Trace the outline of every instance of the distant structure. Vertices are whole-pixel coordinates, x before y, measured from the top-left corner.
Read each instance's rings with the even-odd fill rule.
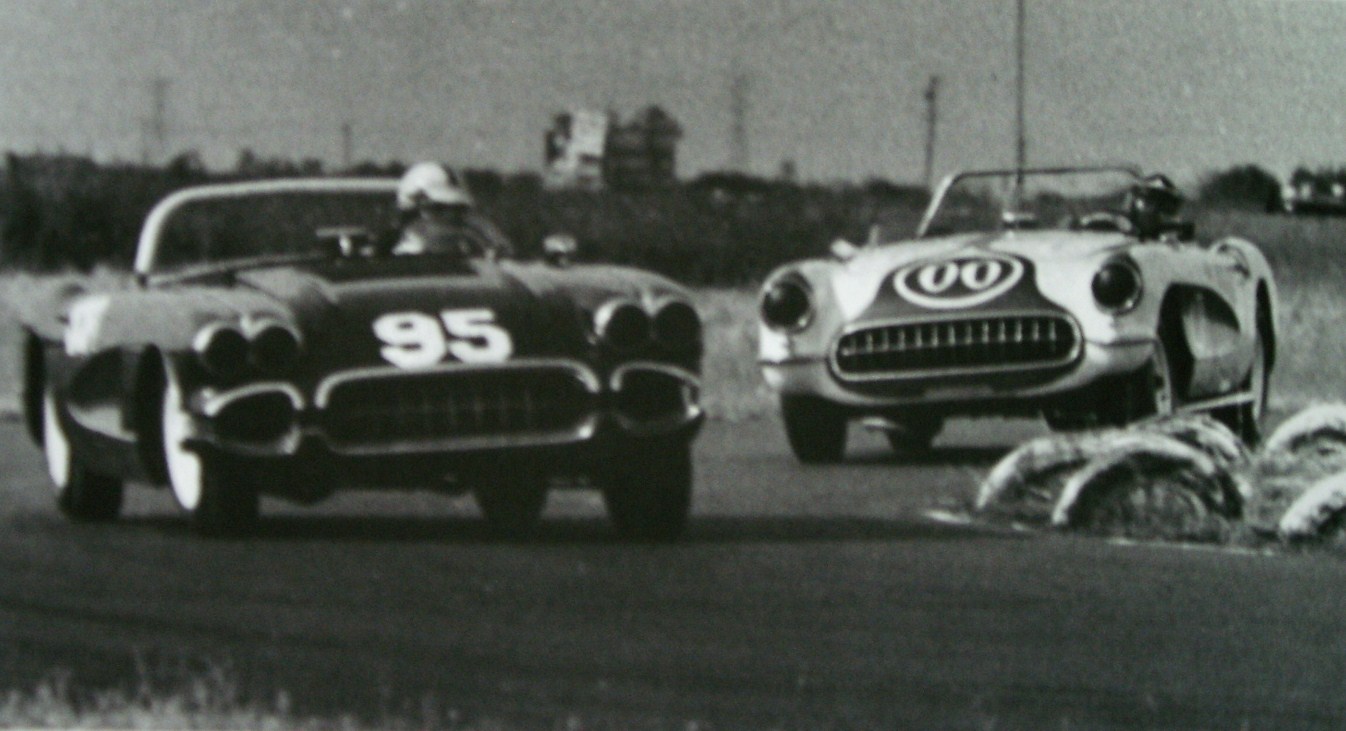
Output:
[[[552,126],[545,134],[546,181],[550,187],[590,189],[605,187],[620,190],[634,190],[656,188],[673,184],[676,180],[676,159],[677,145],[682,135],[682,128],[672,116],[658,106],[651,106],[627,121],[621,121],[614,112],[603,113],[586,110],[576,110],[555,115]]]
[[[609,114],[589,110],[575,110],[554,116],[552,127],[544,134],[546,173],[545,179],[550,187],[593,189],[601,188],[603,183],[603,160],[609,126]]]

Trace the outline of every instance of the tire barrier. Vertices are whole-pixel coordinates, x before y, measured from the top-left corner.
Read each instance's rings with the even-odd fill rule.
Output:
[[[1223,424],[1202,415],[1183,415],[1147,420],[1127,427],[1045,435],[1031,440],[1008,452],[979,484],[973,506],[974,516],[987,522],[1135,538],[1209,542],[1245,541],[1291,543],[1336,542],[1346,547],[1346,404],[1315,404],[1290,417],[1266,440],[1261,449],[1253,453]]]

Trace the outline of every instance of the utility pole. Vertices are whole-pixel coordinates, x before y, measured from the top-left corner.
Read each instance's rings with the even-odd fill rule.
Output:
[[[926,188],[930,189],[932,182],[934,153],[935,153],[937,123],[938,117],[938,94],[940,79],[938,75],[932,75],[924,94],[926,105],[926,115],[927,129],[925,149],[923,182]]]
[[[352,169],[353,161],[353,125],[348,121],[342,123],[341,130],[342,157],[344,170],[348,171]]]
[[[153,162],[162,162],[166,154],[168,129],[167,112],[169,81],[163,77],[156,77],[151,84],[151,105],[150,136],[153,147]]]
[[[1026,165],[1026,143],[1024,101],[1024,93],[1025,83],[1024,79],[1025,31],[1025,0],[1017,0],[1016,35],[1016,140],[1016,170],[1022,170]]]
[[[739,172],[747,172],[750,164],[749,140],[747,126],[749,83],[749,76],[740,69],[736,68],[730,85],[731,105],[731,125],[732,167]]]

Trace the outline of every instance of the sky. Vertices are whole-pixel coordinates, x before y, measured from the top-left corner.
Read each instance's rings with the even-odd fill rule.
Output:
[[[506,171],[541,170],[544,131],[555,113],[572,108],[610,109],[626,118],[655,103],[671,113],[685,128],[677,162],[680,177],[729,168],[735,159],[732,80],[742,76],[749,173],[773,175],[790,159],[804,180],[923,180],[929,108],[924,94],[932,76],[938,77],[933,172],[1012,165],[1015,157],[1015,3],[1010,0],[0,0],[0,150],[89,153],[98,160],[159,160],[183,150],[198,150],[211,167],[231,167],[244,147],[266,157],[317,158],[334,167],[343,163],[345,124],[355,160],[434,160]],[[1346,0],[1024,0],[1025,136],[1029,164],[1129,162],[1188,180],[1234,165],[1255,164],[1285,176],[1296,166],[1346,165]]]

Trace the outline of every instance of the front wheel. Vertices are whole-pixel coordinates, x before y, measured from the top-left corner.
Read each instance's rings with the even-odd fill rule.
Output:
[[[820,398],[805,396],[783,396],[781,400],[781,411],[787,438],[793,452],[799,461],[806,464],[820,464],[840,462],[844,455],[847,436],[848,420],[845,413],[837,406]]]
[[[894,451],[900,453],[921,452],[929,449],[933,441],[943,427],[943,420],[937,417],[909,417],[898,421],[899,427],[885,431],[887,440]]]
[[[1103,425],[1124,426],[1144,418],[1172,416],[1177,409],[1178,399],[1169,351],[1162,339],[1156,339],[1149,362],[1135,373],[1123,379],[1117,391],[1112,393],[1102,393],[1098,407],[1099,420]]]
[[[125,486],[120,479],[88,470],[75,458],[68,438],[60,423],[55,394],[49,385],[43,392],[42,409],[42,433],[44,454],[59,510],[71,520],[81,522],[107,522],[117,519],[122,507]]]
[[[473,492],[474,498],[492,533],[498,537],[510,540],[521,540],[532,536],[537,530],[546,502],[548,491],[547,477],[538,470],[528,467],[521,467],[508,475],[494,479],[489,485],[485,484],[476,487]]]
[[[1255,446],[1261,441],[1261,422],[1267,408],[1269,371],[1266,366],[1267,356],[1262,335],[1260,330],[1255,337],[1253,360],[1248,374],[1247,391],[1250,397],[1248,402],[1235,406],[1216,410],[1212,415],[1219,421],[1227,426],[1248,445]]]
[[[693,475],[689,443],[660,444],[648,449],[634,450],[607,467],[597,476],[611,522],[619,536],[627,539],[650,541],[667,541],[675,539],[685,530],[690,515]]]
[[[222,535],[243,533],[253,527],[259,517],[260,497],[255,485],[240,471],[223,458],[205,456],[189,448],[185,443],[196,433],[192,417],[185,407],[182,390],[171,374],[166,376],[162,393],[160,431],[164,461],[169,484],[175,500],[196,531],[206,535]]]

